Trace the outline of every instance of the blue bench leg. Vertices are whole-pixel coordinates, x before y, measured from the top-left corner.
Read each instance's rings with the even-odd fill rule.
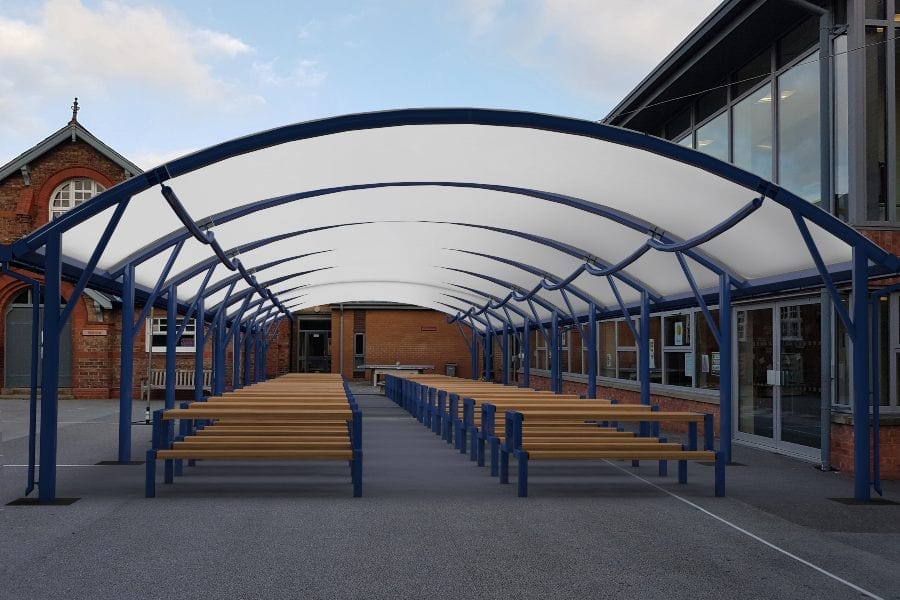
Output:
[[[493,477],[497,477],[499,470],[499,452],[500,446],[498,438],[492,437],[490,440],[490,457],[491,455],[490,474]]]
[[[638,460],[632,460],[632,467],[636,468],[640,466],[640,461]]]
[[[470,439],[470,461],[477,461],[477,433],[474,427],[468,432]]]
[[[194,467],[196,464],[196,460],[194,459],[188,459],[187,466],[190,467]]]
[[[506,450],[501,450],[500,459],[500,484],[509,484],[509,454]]]
[[[461,454],[465,454],[467,450],[466,448],[467,444],[467,431],[466,427],[461,423],[457,431],[458,437],[458,449]]]
[[[171,459],[166,459],[164,462],[164,483],[168,484],[172,484],[174,480],[174,461]]]
[[[668,473],[668,461],[664,460],[660,460],[658,464],[658,473],[659,477],[667,477]],[[663,437],[660,437],[659,440],[660,443],[667,443],[667,438]]]
[[[679,484],[687,484],[687,460],[678,460],[678,480]]]
[[[145,492],[145,497],[152,498],[156,496],[155,479],[156,481],[156,451],[152,449],[147,450],[145,465],[146,469]]]
[[[480,468],[485,466],[485,439],[479,434],[477,442],[477,464]]]
[[[715,496],[720,497],[725,497],[725,469],[726,465],[724,452],[720,451],[716,453],[715,478]]]
[[[518,464],[518,497],[527,497],[528,493],[528,456],[527,452],[521,451],[516,452],[516,457]]]
[[[351,475],[353,487],[353,497],[362,497],[362,463],[363,459],[362,450],[353,450],[353,458],[351,462]]]

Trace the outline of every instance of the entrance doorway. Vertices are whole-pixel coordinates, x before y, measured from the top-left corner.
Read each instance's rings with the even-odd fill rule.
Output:
[[[781,302],[737,309],[735,316],[737,407],[735,414],[735,440],[811,459],[818,458],[821,441],[821,333],[820,329],[821,309],[818,300]]]
[[[30,379],[32,331],[32,294],[30,289],[25,289],[15,297],[6,310],[4,325],[4,347],[5,351],[4,388],[30,388]],[[66,323],[60,336],[59,361],[59,387],[70,388],[72,384],[71,364],[72,348],[71,319]],[[39,352],[38,373],[38,387],[41,385],[40,377],[41,361]],[[41,314],[43,314],[43,306],[41,306]]]
[[[305,373],[326,373],[331,372],[331,332],[327,330],[300,331],[300,352],[298,370]]]

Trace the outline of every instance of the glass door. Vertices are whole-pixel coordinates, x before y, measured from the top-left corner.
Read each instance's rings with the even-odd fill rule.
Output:
[[[736,311],[737,370],[738,420],[736,432],[774,441],[774,412],[775,392],[772,373],[775,368],[773,310],[771,306],[746,310],[740,309]]]
[[[735,440],[811,458],[817,457],[821,441],[820,413],[821,391],[820,383],[821,361],[820,305],[815,301],[803,302],[792,301],[736,310],[735,323],[737,401]]]
[[[780,440],[787,445],[797,445],[806,449],[817,449],[821,447],[821,355],[820,304],[788,305],[779,306],[780,331],[779,404]]]

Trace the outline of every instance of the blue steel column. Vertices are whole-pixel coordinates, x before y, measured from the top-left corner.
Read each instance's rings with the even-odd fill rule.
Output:
[[[122,324],[120,350],[120,389],[118,447],[118,462],[128,464],[131,460],[131,433],[134,351],[133,347],[134,339],[134,281],[135,269],[132,264],[128,264],[123,271],[122,306],[121,320]]]
[[[204,332],[205,318],[205,306],[204,297],[198,298],[195,314],[195,350],[194,373],[195,388],[194,391],[194,400],[198,401],[202,400],[203,394],[203,385],[204,357],[207,338],[210,332]]]
[[[176,361],[177,307],[176,288],[170,285],[167,295],[167,325],[165,366],[166,372],[165,408],[170,409],[174,408],[175,402],[175,379]]]
[[[243,339],[241,335],[241,326],[239,322],[234,322],[232,326],[234,330],[233,334],[229,336],[232,340],[232,389],[236,390],[243,387],[241,378],[240,363],[242,355],[242,345]]]
[[[243,381],[245,386],[252,384],[251,373],[251,361],[252,351],[254,344],[254,333],[249,323],[248,324],[243,337]]]
[[[503,335],[501,344],[502,366],[502,385],[509,385],[510,377],[509,379],[510,359],[509,355],[510,343],[510,329],[508,323],[504,322],[503,327]]]
[[[725,464],[732,463],[732,416],[733,394],[732,341],[731,283],[729,274],[722,274],[720,278],[719,306],[720,364],[720,417],[719,421],[720,437],[720,449],[724,454]]]
[[[224,310],[221,310],[215,323],[214,356],[214,395],[221,395],[225,391],[226,347],[226,337],[224,317]]]
[[[641,297],[641,303],[640,324],[638,345],[639,347],[639,365],[640,397],[641,404],[646,405],[650,405],[650,365],[649,346],[650,336],[649,295],[646,290],[642,290]],[[639,428],[641,437],[650,435],[649,427],[649,423],[641,422]]]
[[[869,388],[868,300],[867,257],[863,249],[854,246],[852,262],[852,283],[851,302],[853,330],[852,345],[852,359],[854,446],[854,496],[857,501],[870,501]]]
[[[560,355],[559,318],[558,313],[555,309],[552,314],[551,327],[551,343],[549,348],[551,365],[551,392],[560,393],[559,378],[560,361],[559,353]]]
[[[56,499],[57,430],[58,414],[58,403],[60,315],[61,275],[61,233],[56,229],[48,234],[45,250],[45,269],[43,332],[43,346],[40,441],[39,486],[39,502],[44,503],[53,503]],[[70,299],[73,303],[79,299]]]
[[[646,405],[650,405],[650,372],[649,349],[650,330],[649,321],[649,293],[644,289],[641,294],[641,305],[639,338],[638,343],[639,357],[640,403]]]
[[[491,373],[493,356],[493,332],[489,329],[485,329],[484,338],[484,377],[485,381],[492,381]]]
[[[592,301],[589,305],[588,324],[588,375],[587,398],[596,398],[597,360],[597,339],[596,306]]]
[[[471,363],[471,377],[474,381],[478,379],[478,334],[473,324],[472,327]]]
[[[525,387],[530,387],[530,359],[531,351],[530,347],[531,339],[531,327],[530,320],[525,319],[523,326],[523,339],[522,352],[524,357],[522,362],[523,374],[523,380],[522,385]]]

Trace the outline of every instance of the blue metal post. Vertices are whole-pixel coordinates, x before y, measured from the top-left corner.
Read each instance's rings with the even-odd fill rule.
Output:
[[[650,405],[650,373],[649,346],[650,336],[649,295],[646,290],[642,290],[641,295],[641,310],[639,336],[638,344],[639,346],[639,369],[640,391],[640,401],[642,405]]]
[[[214,357],[213,369],[214,374],[213,395],[220,395],[224,392],[225,388],[226,336],[224,318],[224,308],[215,320]]]
[[[165,367],[166,371],[165,408],[170,409],[174,408],[175,402],[175,382],[177,329],[176,325],[177,317],[177,303],[176,290],[175,286],[170,286],[167,293],[167,323]]]
[[[244,385],[249,385],[252,383],[251,378],[251,359],[254,342],[254,333],[249,323],[248,322],[243,338],[243,351],[244,355],[243,360],[243,377]],[[238,350],[237,344],[235,347],[236,351]]]
[[[202,401],[203,393],[204,357],[207,339],[211,331],[206,332],[204,327],[205,323],[205,306],[204,297],[198,299],[195,317],[195,357],[194,370],[195,374],[194,379],[195,383],[194,396],[194,401]]]
[[[483,341],[484,341],[484,381],[492,381],[491,370],[492,370],[493,352],[493,332],[489,329],[485,329]]]
[[[870,501],[870,450],[869,439],[870,429],[869,406],[869,353],[868,337],[869,333],[868,320],[868,284],[867,275],[868,259],[863,248],[853,247],[851,304],[853,329],[852,342],[853,421],[854,425],[854,496],[857,501]]]
[[[43,329],[43,347],[40,440],[39,488],[39,502],[44,503],[53,503],[56,499],[57,428],[58,416],[58,400],[60,332],[60,303],[62,266],[61,257],[61,232],[54,230],[48,235],[45,250],[45,274]],[[79,299],[71,299],[73,303]]]
[[[638,356],[639,362],[640,402],[644,405],[650,405],[650,356],[649,358],[650,337],[649,295],[646,290],[642,290],[641,295],[641,306],[639,336],[638,343],[639,349]],[[639,432],[640,436],[645,437],[649,435],[648,423],[642,421],[639,426]]]
[[[232,325],[233,332],[231,336],[232,342],[232,389],[236,390],[243,387],[241,376],[240,364],[242,356],[242,336],[241,325],[239,321],[235,321]]]
[[[523,371],[523,378],[522,385],[525,387],[530,387],[530,367],[531,351],[530,347],[531,339],[531,320],[525,319],[523,326],[523,347],[522,345],[523,357],[522,365]]]
[[[30,494],[35,486],[36,442],[37,407],[38,367],[40,360],[40,332],[37,327],[40,322],[40,284],[32,279],[32,323],[30,375],[29,410],[29,442],[28,479],[26,491],[26,495]]]
[[[589,303],[588,326],[588,366],[587,373],[588,377],[587,392],[587,397],[592,399],[596,397],[597,361],[597,336],[596,307],[595,302]]]
[[[503,335],[501,343],[502,365],[502,385],[509,385],[510,381],[509,375],[510,365],[510,358],[509,354],[510,348],[510,328],[508,323],[504,322],[503,327]]]
[[[559,378],[560,361],[559,358],[560,350],[559,319],[558,311],[554,310],[552,314],[551,327],[551,343],[549,348],[551,365],[551,390],[555,393],[560,393]]]
[[[131,264],[127,264],[123,272],[122,305],[122,314],[121,318],[122,326],[120,348],[120,389],[118,447],[118,462],[128,464],[131,460],[131,429],[132,407],[134,339],[134,312],[135,292],[134,281],[135,267]]]
[[[471,378],[476,381],[479,378],[478,371],[478,334],[473,324],[472,329],[471,363]]]
[[[732,463],[732,407],[733,403],[732,332],[731,283],[730,277],[727,273],[720,276],[719,308],[720,358],[720,416],[719,420],[720,450],[723,454],[725,463]]]

